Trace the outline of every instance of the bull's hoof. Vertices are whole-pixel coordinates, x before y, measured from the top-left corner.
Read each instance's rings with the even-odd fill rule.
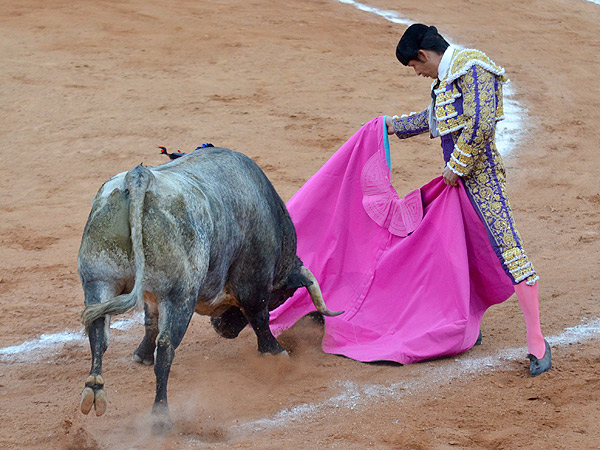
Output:
[[[137,363],[142,364],[146,366],[150,366],[154,364],[154,355],[152,354],[148,356],[142,356],[137,350],[133,353],[132,358],[132,360]]]
[[[80,409],[82,413],[87,415],[91,410],[92,406],[94,406],[97,416],[103,415],[107,407],[107,397],[103,388],[104,384],[103,379],[101,375],[93,376],[95,375],[90,375],[86,381],[86,386],[82,392],[81,396]]]
[[[87,415],[90,411],[93,405],[97,416],[103,415],[107,408],[107,397],[104,389],[99,389],[95,391],[91,387],[86,387],[82,392],[80,407],[82,413]]]
[[[289,357],[289,354],[286,349],[281,346],[278,342],[275,342],[276,345],[264,346],[259,346],[258,351],[260,355],[265,355],[278,356]]]
[[[278,352],[260,352],[259,350],[259,355],[262,356],[280,357],[288,359],[290,356],[286,349],[283,350]]]
[[[173,426],[173,423],[170,417],[154,417],[152,423],[152,434],[156,436],[162,436],[166,434],[170,431]]]
[[[154,404],[152,410],[152,433],[155,435],[160,436],[165,434],[173,427],[173,423],[170,417],[168,407],[160,404]]]
[[[107,408],[107,397],[105,392],[104,389],[100,389],[95,392],[95,397],[94,404],[96,416],[100,416],[103,415]]]
[[[81,399],[80,406],[82,413],[87,415],[90,411],[94,403],[94,399],[95,397],[93,389],[89,387],[85,387],[82,393]]]

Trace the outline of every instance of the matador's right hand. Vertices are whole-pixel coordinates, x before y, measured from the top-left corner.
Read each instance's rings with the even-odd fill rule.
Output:
[[[394,127],[393,126],[393,119],[397,117],[398,116],[393,116],[393,117],[388,115],[387,117],[386,115],[386,123],[388,135],[391,135],[395,133]]]

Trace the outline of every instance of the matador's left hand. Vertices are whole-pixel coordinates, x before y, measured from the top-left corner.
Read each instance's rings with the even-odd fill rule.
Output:
[[[453,186],[457,186],[457,181],[459,177],[456,173],[451,170],[448,166],[445,166],[442,173],[443,178],[446,185]]]

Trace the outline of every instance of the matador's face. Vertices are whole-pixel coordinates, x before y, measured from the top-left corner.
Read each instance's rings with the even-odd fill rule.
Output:
[[[418,55],[418,59],[413,59],[408,62],[408,66],[412,67],[417,75],[432,78],[438,78],[438,69],[441,58],[439,55],[434,52],[427,50],[419,50]]]

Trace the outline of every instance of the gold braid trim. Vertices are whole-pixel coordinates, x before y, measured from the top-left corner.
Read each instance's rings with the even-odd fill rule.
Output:
[[[457,52],[453,59],[445,81],[451,83],[468,72],[473,65],[477,65],[499,77],[500,81],[504,83],[508,82],[508,78],[506,77],[504,68],[496,64],[484,53],[475,49],[464,49]]]

